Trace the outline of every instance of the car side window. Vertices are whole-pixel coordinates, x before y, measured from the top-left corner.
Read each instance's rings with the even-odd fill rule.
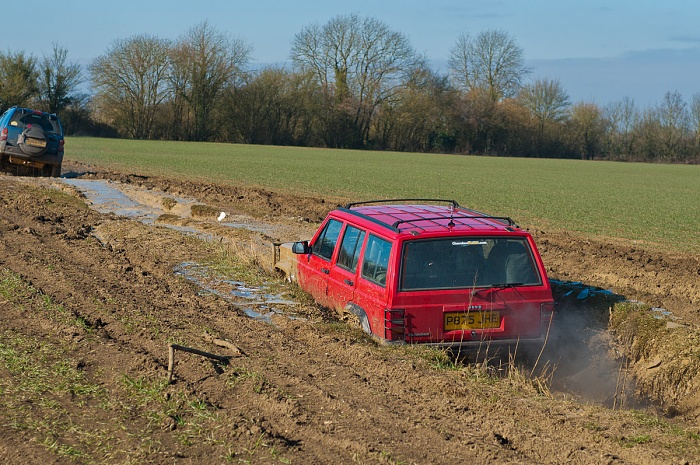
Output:
[[[391,247],[391,243],[370,234],[367,243],[362,268],[362,277],[382,286],[386,286],[386,278]]]
[[[312,247],[312,253],[328,261],[332,258],[333,252],[337,243],[342,227],[342,223],[339,221],[331,219],[326,224],[319,236],[317,240]]]
[[[350,226],[348,226],[345,231],[342,241],[337,262],[338,265],[346,269],[354,272],[356,269],[361,249],[361,246],[364,240],[365,232],[357,228]]]

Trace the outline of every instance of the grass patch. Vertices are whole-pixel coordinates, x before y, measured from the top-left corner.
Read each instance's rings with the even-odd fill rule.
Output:
[[[195,204],[190,207],[191,211],[192,217],[197,218],[217,218],[220,212],[219,210],[213,207],[207,205],[201,204]]]
[[[667,332],[665,321],[654,316],[649,305],[630,302],[623,302],[613,306],[611,313],[609,327],[615,334],[617,339],[626,349],[626,355],[636,361],[652,356],[658,350],[657,341]]]
[[[244,282],[249,285],[260,285],[266,282],[269,277],[268,273],[263,266],[261,262],[262,258],[258,256],[252,245],[252,242],[247,243],[243,240],[219,247],[204,264],[211,270],[220,276],[231,277],[236,280]]]
[[[420,346],[418,345],[409,345],[402,348],[409,353],[425,361],[431,369],[440,371],[445,370],[451,371],[454,370],[459,370],[463,368],[463,364],[458,362],[455,358],[449,351],[436,348]]]
[[[29,307],[40,313],[45,317],[55,322],[80,329],[87,332],[91,332],[91,327],[84,317],[75,314],[69,311],[59,303],[54,302],[53,298],[30,284],[24,282],[20,276],[5,268],[0,269],[0,296],[6,300],[21,308]]]
[[[0,337],[0,364],[10,376],[0,377],[0,390],[3,400],[0,404],[0,415],[3,427],[23,430],[34,436],[37,442],[57,455],[77,459],[90,459],[91,452],[99,455],[107,451],[104,447],[95,447],[94,443],[108,445],[111,436],[107,431],[93,428],[89,431],[74,422],[69,405],[89,409],[89,405],[95,406],[104,403],[108,393],[101,386],[90,381],[80,368],[81,364],[68,356],[65,348],[6,330]]]
[[[610,328],[624,353],[632,360],[638,388],[652,399],[658,401],[664,406],[683,406],[688,398],[689,386],[697,386],[700,381],[700,333],[693,327],[679,324],[657,313],[647,305],[627,302],[615,304],[611,312]]]
[[[133,406],[128,409],[128,414],[133,414],[136,406],[137,415],[147,421],[148,426],[141,434],[147,439],[152,431],[163,429],[175,431],[179,444],[186,447],[201,443],[222,444],[226,442],[224,438],[219,438],[216,433],[219,429],[220,419],[216,408],[199,398],[190,396],[186,393],[169,385],[166,379],[147,377],[135,377],[124,374],[121,380],[128,406]]]
[[[639,411],[633,411],[632,414],[641,427],[649,427],[657,429],[674,436],[694,441],[700,440],[700,434],[671,423],[662,418],[657,415],[653,415],[647,412]]]
[[[7,332],[0,337],[0,359],[14,380],[3,387],[6,393],[15,390],[40,396],[45,394],[79,396],[99,396],[102,392],[100,387],[87,381],[83,373],[77,368],[78,364],[72,360],[62,358],[63,350],[59,347],[10,332]]]
[[[700,237],[695,233],[700,215],[700,182],[700,166],[581,161],[570,160],[459,156],[450,155],[362,151],[206,143],[128,140],[72,137],[68,142],[72,149],[65,155],[68,159],[141,174],[271,189],[328,198],[358,199],[410,197],[453,198],[464,205],[493,214],[511,216],[524,226],[561,229],[625,240],[649,246],[688,252],[700,252]],[[399,165],[401,176],[395,175]]]
[[[162,199],[162,205],[164,209],[170,211],[176,204],[177,206],[177,202],[174,198],[170,197],[166,197]]]
[[[649,435],[637,435],[639,436],[635,436],[628,438],[623,439],[623,444],[628,447],[632,447],[636,445],[645,444],[650,442],[651,440],[651,436]]]

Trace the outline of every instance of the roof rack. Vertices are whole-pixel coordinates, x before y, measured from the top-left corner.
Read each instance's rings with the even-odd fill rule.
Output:
[[[435,217],[417,218],[405,220],[399,220],[395,222],[391,225],[393,229],[398,229],[399,225],[407,223],[411,223],[423,221],[432,221],[450,219],[448,226],[454,225],[453,220],[456,219],[468,219],[491,220],[495,220],[501,222],[505,221],[508,225],[514,227],[518,227],[516,223],[509,217],[496,217],[484,214],[483,216],[475,216],[471,215],[467,216],[463,215],[456,216],[452,216],[448,218],[444,217]]]
[[[374,223],[395,231],[400,232],[399,225],[417,223],[423,221],[434,221],[436,225],[440,225],[436,220],[449,220],[448,225],[441,225],[444,227],[450,227],[455,226],[454,219],[469,219],[482,220],[482,224],[487,220],[492,220],[503,223],[507,229],[519,227],[513,219],[509,217],[499,216],[494,216],[474,210],[467,210],[472,215],[457,214],[453,213],[449,216],[420,217],[416,218],[402,220],[398,219],[393,223],[386,222],[352,209],[351,207],[358,205],[383,203],[387,202],[408,201],[421,201],[446,202],[450,204],[454,211],[460,206],[455,200],[435,199],[424,199],[412,198],[410,199],[401,199],[373,200],[361,202],[350,203],[345,206],[340,208],[356,216],[361,217]],[[413,225],[419,229],[426,229],[423,227]]]
[[[362,205],[395,202],[414,202],[418,201],[423,202],[445,202],[451,204],[454,209],[460,207],[457,201],[449,199],[443,199],[421,198],[399,198],[395,199],[373,200],[349,203],[344,207],[349,209],[355,206]]]

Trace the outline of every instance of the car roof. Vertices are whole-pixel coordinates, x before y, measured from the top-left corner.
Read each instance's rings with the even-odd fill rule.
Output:
[[[41,110],[37,110],[24,107],[14,106],[7,109],[6,111],[14,110],[15,112],[19,112],[23,114],[34,114],[44,116],[50,119],[57,120],[59,119],[55,113],[49,113]]]
[[[356,217],[360,221],[368,222],[398,234],[441,233],[445,234],[483,232],[491,233],[496,232],[515,232],[521,230],[510,217],[496,217],[474,210],[462,207],[453,201],[449,201],[451,205],[411,204],[365,205],[351,204],[337,210]],[[375,203],[378,201],[371,201],[367,203]]]

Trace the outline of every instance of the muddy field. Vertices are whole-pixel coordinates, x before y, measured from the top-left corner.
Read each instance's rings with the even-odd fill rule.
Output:
[[[515,362],[491,360],[488,364],[460,363],[443,352],[415,347],[383,347],[315,305],[302,293],[265,271],[270,241],[307,238],[328,210],[344,199],[296,197],[265,191],[168,180],[66,164],[71,179],[22,178],[0,175],[0,419],[0,463],[231,463],[358,464],[527,463],[697,463],[700,459],[700,427],[695,366],[691,357],[671,396],[657,378],[643,378],[679,357],[672,353],[643,354],[630,361],[606,330],[610,305],[622,299],[641,301],[657,309],[668,332],[677,326],[694,338],[700,321],[700,260],[695,256],[648,251],[628,244],[578,237],[563,231],[533,231],[551,277],[561,283],[557,293],[570,328],[568,345],[539,359],[516,356]],[[124,194],[134,203],[116,213],[101,212],[85,181],[95,180]],[[172,382],[168,384],[169,344],[177,344],[226,358],[227,363],[176,350]]]

